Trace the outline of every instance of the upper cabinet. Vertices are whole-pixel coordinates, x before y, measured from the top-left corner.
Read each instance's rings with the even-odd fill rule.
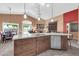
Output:
[[[51,22],[48,24],[48,28],[49,32],[57,32],[57,22]]]

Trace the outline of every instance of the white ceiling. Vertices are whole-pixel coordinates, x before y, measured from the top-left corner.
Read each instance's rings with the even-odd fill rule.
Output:
[[[22,3],[9,3],[3,4],[5,3],[0,3],[0,13],[1,13],[5,14],[6,12],[6,14],[9,13],[10,13],[9,9],[7,8],[10,7],[11,7],[12,11],[11,12],[12,14],[23,14],[24,12],[24,4]],[[39,16],[39,4],[37,3],[26,3],[26,10],[27,14],[33,17],[38,18]],[[51,3],[49,4],[50,6],[49,7],[43,6],[45,5],[40,5],[40,17],[44,19],[48,19],[51,18],[52,14],[51,11],[52,13],[52,7],[53,7]]]
[[[53,17],[57,16],[65,12],[70,11],[70,10],[76,9],[78,6],[79,5],[78,3],[47,3],[45,5],[42,5],[40,4],[40,13],[41,15],[40,16],[41,18],[43,18],[43,19],[50,19],[52,16],[53,15]],[[10,11],[9,10],[8,7],[11,7],[12,10],[11,12],[12,14],[23,14],[24,13],[24,4],[23,3],[0,3],[0,13],[5,14],[5,13],[7,14],[8,13],[9,15]],[[39,14],[38,14],[39,12],[38,11],[39,11],[39,4],[38,3],[26,3],[26,11],[28,15],[32,16],[32,17],[38,18],[39,17]],[[46,5],[48,5],[48,4],[51,5],[48,7]],[[52,8],[53,8],[53,12],[52,12]],[[53,13],[53,14],[52,13]]]
[[[53,6],[53,16],[57,16],[64,13],[78,8],[79,4],[79,3],[54,3]]]

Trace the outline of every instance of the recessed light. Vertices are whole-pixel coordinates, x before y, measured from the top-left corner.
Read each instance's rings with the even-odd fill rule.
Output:
[[[46,6],[49,7],[51,5],[47,4]]]
[[[44,4],[46,3],[41,3],[42,6],[46,5]]]

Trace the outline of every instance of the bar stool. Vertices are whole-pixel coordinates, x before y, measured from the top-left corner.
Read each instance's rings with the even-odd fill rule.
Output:
[[[4,44],[6,42],[5,35],[1,35],[1,39]]]
[[[73,38],[73,35],[72,35],[68,37],[68,40],[70,48],[72,48],[72,47],[71,43]]]

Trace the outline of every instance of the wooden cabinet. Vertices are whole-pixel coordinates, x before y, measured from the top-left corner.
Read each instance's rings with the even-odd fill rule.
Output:
[[[24,39],[14,40],[14,55],[17,56],[31,56],[36,55],[40,53],[49,49],[50,47],[50,37],[48,36],[40,36],[42,37],[29,38]]]
[[[14,40],[14,55],[17,56],[30,56],[37,55],[51,48],[50,36],[46,35],[48,36],[42,36],[29,38],[23,39]],[[61,47],[60,49],[65,50],[68,48],[68,41],[67,36],[59,36],[61,37],[61,41],[60,45],[57,45]],[[56,40],[54,38],[51,40]],[[56,37],[56,39],[57,39],[57,38]],[[54,41],[53,42],[54,44]],[[58,40],[58,42],[59,42],[59,41]],[[56,45],[56,42],[55,43]],[[57,42],[57,44],[58,44],[58,43]],[[54,46],[53,47],[54,49]],[[56,46],[55,47],[56,49]]]
[[[48,28],[49,32],[57,32],[57,22],[51,22],[48,24]]]
[[[67,36],[61,36],[61,49],[63,50],[67,50],[68,46],[68,40]]]
[[[42,32],[44,31],[45,25],[43,24],[37,24],[37,29],[36,27],[37,32],[43,33]]]
[[[17,55],[25,56],[32,55],[36,55],[36,41],[33,37],[32,39],[29,38],[27,39],[15,40],[14,43],[14,53],[15,57]]]
[[[50,48],[50,37],[48,36],[42,36],[44,37],[39,37],[37,40],[37,54],[38,54],[47,50]]]

